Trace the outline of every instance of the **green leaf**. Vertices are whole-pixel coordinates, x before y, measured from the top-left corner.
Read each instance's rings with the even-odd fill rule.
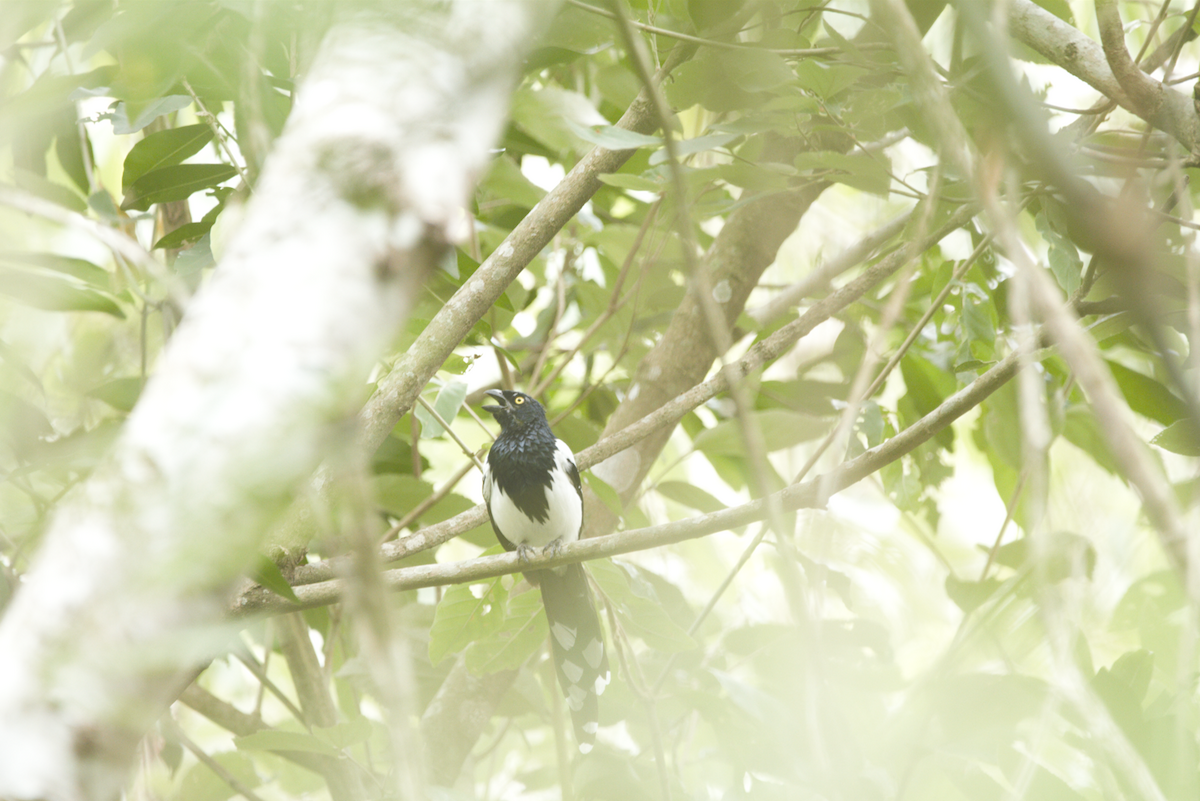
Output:
[[[677,154],[681,157],[718,148],[740,138],[740,134],[728,133],[716,133],[679,141],[675,145]],[[668,160],[668,151],[664,148],[650,155],[649,164],[653,166],[664,163]]]
[[[213,187],[236,176],[238,171],[232,166],[221,164],[182,164],[152,170],[143,175],[127,187],[121,209],[147,211],[152,204],[169,202],[186,199],[196,192]]]
[[[1044,211],[1038,214],[1035,219],[1037,230],[1049,245],[1048,256],[1051,270],[1054,274],[1060,286],[1068,295],[1072,295],[1080,287],[1083,265],[1075,245],[1067,236],[1064,230],[1065,224],[1056,227],[1051,219],[1051,213]]]
[[[697,646],[695,640],[670,617],[648,583],[639,580],[636,589],[624,567],[606,559],[589,562],[588,569],[608,599],[613,603],[625,629],[642,639],[648,645],[659,650],[669,652],[689,650]]]
[[[835,65],[813,59],[805,59],[796,65],[795,74],[801,86],[821,98],[830,99],[855,83],[867,72],[861,68],[845,65]]]
[[[472,585],[463,584],[450,587],[439,602],[429,634],[429,657],[431,662],[436,665],[449,654],[458,653],[470,643],[496,633],[503,627],[506,617],[504,605],[507,594],[499,579],[495,579],[484,586],[481,598],[472,593]],[[499,546],[491,550],[499,551]]]
[[[959,579],[953,575],[948,575],[944,584],[947,597],[964,612],[969,613],[988,601],[1004,584],[1001,580],[993,578],[978,582]]]
[[[314,727],[313,733],[336,749],[343,750],[368,740],[372,733],[371,721],[363,717],[357,717],[350,720],[344,721],[328,727]]]
[[[666,180],[656,175],[655,179],[648,178],[644,175],[636,175],[621,173],[609,173],[598,175],[602,183],[619,188],[640,191],[663,192],[667,184]]]
[[[751,413],[753,421],[759,428],[763,440],[769,451],[781,450],[814,439],[827,433],[829,426],[826,421],[808,415],[781,409],[768,409]],[[693,447],[710,455],[740,456],[746,453],[739,420],[729,419],[699,433],[693,441]]]
[[[432,406],[447,424],[452,424],[466,396],[467,386],[465,382],[454,380],[450,380],[440,389]],[[440,437],[445,432],[438,420],[423,406],[419,405],[414,408],[414,413],[421,424],[421,439]]]
[[[191,766],[180,782],[178,798],[185,798],[189,801],[223,801],[234,796],[236,791],[207,765],[196,764]],[[212,759],[244,786],[251,788],[258,787],[261,782],[252,759],[248,755],[235,752],[211,754]]]
[[[51,311],[98,311],[123,319],[125,315],[115,298],[64,275],[55,272],[0,268],[0,292],[28,306]]]
[[[594,492],[611,512],[618,515],[622,514],[623,506],[619,494],[614,488],[590,472],[583,474],[583,483]]]
[[[127,413],[131,411],[140,395],[144,384],[144,379],[137,377],[112,379],[92,389],[87,395],[100,400],[119,410]]]
[[[395,472],[376,476],[373,481],[374,493],[378,505],[389,513],[397,517],[402,517],[430,496],[435,488],[427,482],[417,478],[411,473],[411,460],[405,472]]]
[[[532,209],[546,193],[527,178],[513,159],[502,155],[492,161],[484,177],[479,183],[479,188],[491,199],[492,204],[500,202]]]
[[[251,576],[253,580],[280,596],[299,605],[299,600],[291,586],[283,575],[277,563],[264,555],[259,555],[255,568]]]
[[[18,251],[0,251],[0,262],[19,267],[35,266],[72,276],[92,286],[102,290],[109,290],[111,282],[108,271],[87,260],[50,253]]]
[[[1073,26],[1075,25],[1073,13],[1068,0],[1033,0],[1036,4],[1060,19]]]
[[[1187,416],[1187,408],[1184,402],[1159,381],[1112,360],[1105,361],[1131,409],[1144,416],[1167,426]]]
[[[125,192],[138,179],[153,170],[179,164],[202,149],[213,137],[212,129],[206,124],[196,124],[160,131],[148,135],[134,145],[125,159],[122,174],[122,185]]]
[[[179,249],[191,246],[202,240],[212,227],[213,222],[198,222],[194,223],[187,223],[162,237],[152,245],[152,249]]]
[[[466,653],[466,665],[473,673],[482,674],[518,668],[543,646],[548,632],[548,626],[540,593],[530,591],[510,595],[502,624],[494,633],[470,644]]]
[[[738,49],[721,54],[721,61],[733,83],[746,92],[757,93],[777,88],[785,84],[795,82],[796,74],[781,56],[758,49]],[[811,59],[802,63],[811,63]]]
[[[73,211],[83,213],[87,212],[87,204],[85,199],[74,190],[67,186],[48,179],[41,175],[18,167],[13,169],[13,180],[21,188],[37,196]]]
[[[211,248],[211,230],[187,249],[180,252],[173,265],[174,271],[180,275],[190,275],[215,264],[214,257]]]
[[[1187,456],[1200,456],[1200,431],[1197,431],[1190,418],[1186,418],[1177,421],[1168,426],[1150,440],[1152,444],[1171,452]]]
[[[144,106],[139,106],[133,111],[130,103],[123,101],[116,103],[112,112],[100,117],[111,119],[114,133],[118,135],[128,135],[143,129],[159,117],[189,107],[192,103],[192,98],[188,95],[170,95],[156,99]],[[132,109],[135,116],[130,120],[129,113]]]
[[[665,497],[690,508],[706,513],[711,513],[725,509],[726,505],[709,493],[691,483],[674,481],[661,481],[655,487],[656,491]]]
[[[341,757],[341,751],[323,739],[309,733],[277,730],[264,730],[248,735],[234,738],[234,744],[240,751],[261,751],[314,753],[336,758]]]

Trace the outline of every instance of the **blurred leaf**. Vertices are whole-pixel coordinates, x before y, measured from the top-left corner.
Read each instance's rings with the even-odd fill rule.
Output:
[[[507,594],[498,578],[483,586],[482,597],[477,597],[471,592],[472,585],[462,584],[449,587],[438,604],[434,621],[429,633],[429,657],[431,662],[436,665],[449,654],[461,652],[469,643],[499,632],[506,620],[505,601]]]
[[[1186,404],[1162,383],[1150,377],[1111,360],[1105,361],[1131,409],[1140,414],[1167,426],[1187,416]]]
[[[251,577],[254,581],[270,590],[276,594],[298,605],[300,602],[293,589],[281,572],[277,562],[263,555],[259,555],[257,563]]]
[[[87,209],[87,204],[83,197],[70,187],[48,179],[31,171],[17,167],[12,170],[15,184],[32,194],[75,212],[84,213]]]
[[[440,389],[432,406],[446,423],[452,424],[465,399],[467,391],[467,383],[457,380],[450,380]],[[413,413],[421,423],[421,439],[439,437],[445,432],[441,425],[423,406],[418,405],[413,408]]]
[[[111,119],[114,133],[118,135],[126,135],[136,133],[152,123],[159,117],[186,108],[192,104],[192,98],[188,95],[170,95],[155,100],[144,106],[134,109],[128,103],[123,101],[116,103],[111,113],[107,116]],[[129,115],[132,110],[134,115],[132,120]]]
[[[184,774],[180,784],[179,797],[194,801],[223,801],[235,795],[236,791],[207,765],[195,764]],[[212,759],[246,787],[257,788],[261,783],[253,762],[246,754],[234,752],[210,754]]]
[[[706,513],[711,513],[725,509],[726,505],[704,490],[690,483],[674,481],[662,481],[655,485],[655,490],[660,494],[685,506]]]
[[[716,133],[684,140],[677,141],[676,146],[677,154],[681,157],[714,149],[725,145],[739,138],[740,135],[732,133]],[[668,160],[668,153],[665,147],[650,155],[649,162],[652,166],[664,163]]]
[[[637,636],[654,648],[667,652],[688,650],[696,646],[695,641],[666,614],[661,604],[647,585],[643,585],[642,593],[636,592],[628,574],[624,568],[608,560],[596,560],[588,563],[589,571],[610,602],[614,604],[622,623],[629,632]]]
[[[265,751],[310,753],[319,754],[334,758],[340,758],[340,751],[324,739],[313,734],[304,732],[286,731],[275,729],[269,729],[234,738],[234,743],[240,751]]]
[[[584,484],[595,493],[609,510],[615,514],[620,515],[624,509],[619,494],[611,486],[588,470],[582,477]]]
[[[1190,418],[1185,418],[1171,424],[1157,434],[1150,440],[1152,444],[1171,452],[1187,456],[1200,456],[1200,433],[1192,422]]]
[[[87,393],[89,397],[93,397],[103,401],[116,409],[127,413],[131,411],[136,403],[144,384],[144,379],[137,377],[114,379],[98,386]]]
[[[546,640],[548,628],[540,592],[521,592],[509,595],[502,623],[496,630],[472,642],[467,649],[466,662],[468,669],[477,674],[491,673],[496,671],[517,669],[542,647]]]
[[[634,175],[622,173],[600,174],[599,179],[607,185],[630,190],[658,192],[664,191],[667,185],[665,180],[661,180],[656,176],[652,178],[648,178],[643,175]]]
[[[0,265],[0,292],[28,306],[50,311],[99,311],[121,319],[125,317],[124,312],[112,296],[55,272],[7,268]]]
[[[983,581],[966,581],[959,579],[952,575],[948,575],[945,581],[945,588],[947,596],[965,613],[970,613],[991,599],[1004,584],[1000,579],[987,579]]]
[[[72,276],[92,286],[102,290],[109,290],[111,281],[108,271],[87,260],[53,253],[44,253],[21,251],[0,251],[0,263],[20,267],[29,267],[34,266],[51,270]]]
[[[829,425],[826,421],[803,414],[782,409],[768,409],[752,412],[750,416],[758,427],[763,441],[769,451],[779,450],[812,440],[827,433]],[[735,419],[729,419],[699,433],[693,440],[693,446],[698,450],[715,455],[745,455],[745,446],[739,421]]]
[[[199,222],[197,223],[187,223],[162,237],[152,245],[152,249],[178,249],[192,246],[201,241],[209,232],[212,227],[212,222]]]

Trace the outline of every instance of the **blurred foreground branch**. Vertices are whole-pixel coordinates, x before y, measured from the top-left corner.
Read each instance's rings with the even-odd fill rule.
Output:
[[[222,623],[236,578],[252,560],[269,525],[319,463],[360,401],[359,388],[448,242],[462,232],[461,210],[500,130],[523,48],[542,13],[541,3],[462,1],[416,12],[405,7],[335,24],[305,82],[222,264],[189,308],[110,456],[59,510],[0,628],[0,798],[57,801],[108,801],[120,793],[138,741],[208,658],[227,647],[232,631]]]

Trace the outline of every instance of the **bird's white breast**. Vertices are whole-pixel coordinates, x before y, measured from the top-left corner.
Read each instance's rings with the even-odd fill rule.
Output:
[[[537,521],[524,514],[492,479],[490,465],[486,466],[485,485],[491,496],[489,503],[491,515],[496,527],[513,544],[527,544],[534,547],[544,547],[559,537],[564,544],[578,539],[582,524],[582,500],[567,472],[569,466],[574,466],[574,457],[569,447],[559,439],[555,451],[556,470],[551,473],[552,481],[545,489],[548,505],[546,521]]]

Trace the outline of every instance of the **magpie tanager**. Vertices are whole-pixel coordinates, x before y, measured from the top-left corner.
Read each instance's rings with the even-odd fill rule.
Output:
[[[482,407],[497,419],[502,431],[489,451],[483,477],[483,494],[493,528],[501,545],[508,551],[516,550],[521,561],[527,562],[534,550],[554,554],[563,544],[577,541],[584,521],[581,483],[572,450],[551,432],[542,404],[525,393],[505,390],[486,391],[498,404]],[[611,679],[601,626],[583,567],[573,564],[546,570],[534,570],[523,573],[530,583],[540,586],[551,635],[552,651],[559,681],[567,702],[580,751],[590,752],[598,727],[598,697]]]

